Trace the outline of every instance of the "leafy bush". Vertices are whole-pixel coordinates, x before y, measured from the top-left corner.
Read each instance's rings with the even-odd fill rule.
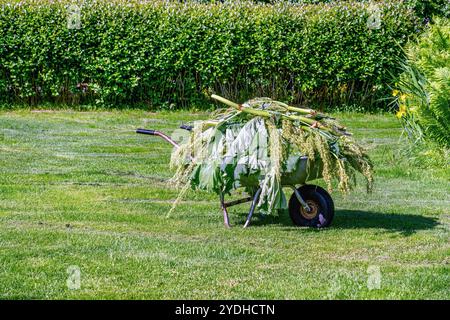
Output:
[[[430,19],[434,16],[450,18],[450,1],[446,0],[405,0],[415,11],[419,16],[427,20]]]
[[[164,107],[196,105],[203,104],[212,91],[240,102],[250,96],[269,96],[297,103],[321,103],[325,105],[362,103],[369,107],[380,96],[387,93],[388,72],[397,64],[399,48],[417,28],[417,19],[413,12],[401,3],[388,1],[375,3],[355,1],[312,5],[279,3],[275,5],[254,4],[249,2],[217,3],[208,4],[155,1],[86,0],[81,2],[80,28],[69,28],[68,17],[76,18],[70,0],[52,1],[37,0],[17,1],[0,0],[0,101],[29,103],[52,102],[74,104],[95,102],[104,105],[128,104]],[[373,26],[367,24],[371,15],[380,18]]]
[[[401,78],[398,88],[394,93],[399,109],[397,116],[401,118],[408,136],[413,139],[415,144],[424,142],[431,143],[430,147],[437,145],[444,149],[442,154],[448,154],[450,146],[450,23],[447,19],[437,19],[435,24],[430,25],[426,31],[417,42],[410,46],[408,50],[408,63],[403,66],[405,71]],[[422,153],[430,153],[429,147],[424,149]]]
[[[390,0],[393,2],[397,2],[402,1],[409,7],[415,11],[418,16],[422,18],[425,22],[429,20],[434,16],[445,17],[450,18],[450,1],[446,0]],[[267,3],[288,2],[292,3],[315,4],[321,3],[344,2],[349,0],[253,0],[253,2],[258,3]],[[205,3],[212,2],[216,2],[219,0],[196,0]],[[359,0],[359,2],[367,2],[371,0]],[[224,2],[223,0],[220,2]]]

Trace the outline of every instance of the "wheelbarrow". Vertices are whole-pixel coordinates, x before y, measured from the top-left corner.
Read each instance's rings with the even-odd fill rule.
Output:
[[[281,182],[282,186],[291,188],[293,191],[288,203],[288,209],[290,217],[294,225],[318,228],[328,227],[332,222],[334,215],[334,203],[329,193],[321,187],[316,185],[307,184],[306,182],[321,178],[322,165],[319,159],[315,159],[314,164],[310,164],[306,156],[294,158],[288,158],[288,167],[290,163],[290,168],[289,172],[282,172]],[[225,202],[225,198],[224,194],[220,194],[220,202],[223,213],[225,227],[231,227],[227,208],[243,203],[252,202],[243,228],[248,227],[259,199],[262,190],[258,183],[258,179],[248,179],[248,181],[240,181],[242,186],[249,186],[256,190],[254,193],[247,197],[233,201]],[[179,147],[178,143],[162,132],[155,130],[138,128],[135,133],[157,136],[163,139],[177,148]],[[193,126],[181,125],[180,128],[191,131]]]

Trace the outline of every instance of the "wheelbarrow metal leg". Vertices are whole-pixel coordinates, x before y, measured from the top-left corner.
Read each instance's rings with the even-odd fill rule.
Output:
[[[221,207],[223,211],[224,221],[224,225],[228,228],[232,227],[231,226],[229,223],[229,218],[226,205],[224,200],[224,196],[221,192],[220,197]]]
[[[311,210],[309,206],[306,202],[301,196],[297,189],[296,190],[295,186],[291,186],[297,199],[305,210],[308,212],[312,211]]]
[[[254,211],[259,198],[260,194],[262,190],[260,187],[256,192],[253,198],[253,199],[250,210],[245,223],[243,227],[245,228],[249,225]]]

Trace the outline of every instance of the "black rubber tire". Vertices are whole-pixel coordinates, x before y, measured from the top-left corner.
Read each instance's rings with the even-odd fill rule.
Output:
[[[324,228],[330,225],[334,216],[334,204],[332,199],[328,192],[319,186],[311,185],[305,185],[297,189],[300,194],[305,201],[315,204],[317,212],[316,216],[310,219],[308,219],[301,214],[302,207],[294,192],[289,201],[289,211],[290,217],[294,224],[298,226],[304,226],[318,228]]]
[[[313,185],[305,185],[300,188],[311,188],[315,190],[325,197],[329,208],[332,212],[332,216],[330,222],[328,223],[331,223],[334,216],[335,207],[334,206],[334,202],[330,194],[323,188],[319,186]]]

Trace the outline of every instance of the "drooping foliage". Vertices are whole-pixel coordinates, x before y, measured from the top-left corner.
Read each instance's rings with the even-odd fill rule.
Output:
[[[355,175],[358,171],[366,177],[368,190],[372,188],[373,178],[371,162],[364,150],[352,139],[347,131],[334,119],[310,109],[303,109],[289,106],[283,103],[266,98],[251,99],[240,106],[219,96],[214,97],[229,105],[230,109],[221,110],[213,119],[196,122],[189,137],[179,148],[173,151],[171,164],[177,170],[172,180],[186,191],[188,186],[222,194],[228,193],[242,186],[249,194],[254,194],[258,187],[262,189],[258,205],[263,212],[267,212],[286,207],[286,200],[282,189],[283,185],[295,186],[322,176],[331,192],[333,180],[337,180],[339,189],[343,192],[348,192],[355,181]]]

